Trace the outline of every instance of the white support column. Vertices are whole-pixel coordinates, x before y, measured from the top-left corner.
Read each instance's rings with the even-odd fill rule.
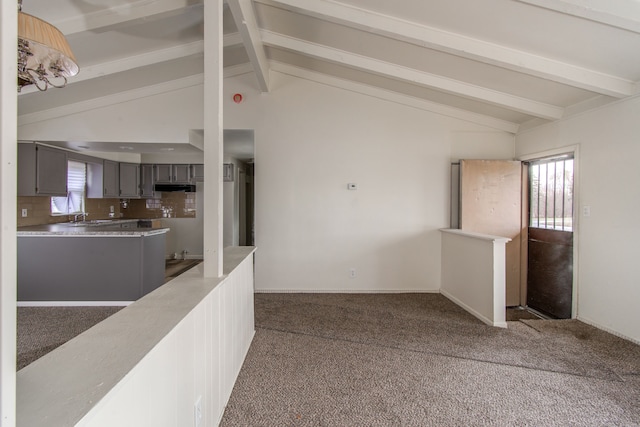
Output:
[[[222,0],[206,0],[204,4],[204,147],[205,182],[204,191],[204,277],[220,277],[223,273],[223,246],[222,242],[223,230],[223,198],[222,175],[223,147],[223,67],[222,58],[223,44],[222,19],[223,11]]]
[[[0,363],[0,425],[8,427],[15,426],[16,384],[16,251],[16,235],[17,195],[16,191],[17,133],[17,7],[16,2],[4,2],[0,3]]]

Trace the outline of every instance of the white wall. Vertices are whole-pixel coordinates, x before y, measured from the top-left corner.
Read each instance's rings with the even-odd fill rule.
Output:
[[[278,73],[272,71],[272,91],[265,94],[259,92],[253,73],[224,79],[224,129],[255,129],[256,187],[256,289],[263,291],[285,290],[353,292],[384,291],[437,291],[440,286],[440,229],[449,226],[449,168],[452,159],[485,157],[492,158],[513,158],[513,138],[510,134],[404,105]],[[189,129],[202,129],[202,89],[189,88],[19,127],[20,136],[26,139],[51,138],[118,141],[160,139],[164,141],[188,138]],[[242,93],[245,101],[236,105],[232,100],[233,93]],[[347,191],[347,183],[358,183],[358,191]],[[149,123],[162,122],[160,130],[149,128]],[[349,278],[349,268],[356,268],[356,278]],[[118,126],[107,126],[102,123],[122,123]]]
[[[442,280],[440,292],[448,298],[484,322],[492,326],[506,327],[506,243],[511,239],[454,229],[444,229],[442,233]]]
[[[516,153],[518,157],[572,145],[579,145],[577,199],[579,204],[576,208],[578,222],[575,237],[578,248],[577,293],[577,315],[578,319],[640,342],[640,310],[636,307],[640,297],[640,265],[637,246],[640,239],[640,227],[637,214],[640,210],[640,200],[637,189],[640,182],[640,169],[637,164],[640,157],[640,96],[563,120],[529,130],[518,135],[516,141]],[[589,205],[592,213],[589,217],[581,216],[581,206]]]
[[[449,166],[454,150],[456,155],[477,154],[489,146],[490,156],[513,157],[513,137],[508,134],[402,105],[308,81],[275,73],[272,77],[273,91],[267,94],[258,94],[251,74],[225,80],[225,129],[255,129],[256,194],[256,288],[262,291],[294,290],[301,291],[437,291],[440,286],[440,228],[448,226],[449,186]],[[470,138],[460,138],[459,132],[484,134],[472,144]],[[243,94],[245,101],[235,105],[231,98],[235,92]],[[358,191],[347,191],[347,183],[358,183]],[[349,278],[349,268],[356,268],[357,278]]]

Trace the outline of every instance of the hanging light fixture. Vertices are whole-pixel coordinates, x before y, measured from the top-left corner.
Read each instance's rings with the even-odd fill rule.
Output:
[[[67,85],[67,77],[74,76],[80,71],[73,53],[63,34],[54,26],[38,18],[22,12],[22,0],[18,0],[18,92],[25,86],[33,84],[41,91],[47,90],[49,86],[61,88]]]

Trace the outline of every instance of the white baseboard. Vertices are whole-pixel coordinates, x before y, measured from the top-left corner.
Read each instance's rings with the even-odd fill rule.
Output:
[[[486,324],[496,327],[507,328],[507,322],[495,322],[461,301],[457,298],[446,291],[441,289],[440,293],[453,302]]]
[[[620,338],[627,340],[636,344],[640,346],[640,340],[635,339],[627,336],[609,328],[601,325],[596,322],[586,318],[579,316],[578,315],[576,319],[591,326],[595,327]]]
[[[18,307],[61,307],[90,306],[94,307],[101,306],[127,306],[133,303],[135,301],[18,301],[17,304]]]
[[[439,289],[431,290],[417,290],[413,289],[409,290],[399,290],[395,289],[391,290],[382,290],[378,289],[372,290],[351,290],[341,289],[337,290],[325,289],[311,289],[313,290],[305,289],[255,289],[253,293],[333,293],[356,294],[391,294],[414,293],[439,293]]]

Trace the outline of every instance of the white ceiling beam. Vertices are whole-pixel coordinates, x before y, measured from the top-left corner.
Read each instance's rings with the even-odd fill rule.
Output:
[[[640,3],[636,0],[516,0],[524,3],[596,22],[637,33],[640,33]]]
[[[95,31],[101,28],[126,24],[127,22],[139,19],[152,19],[153,16],[162,17],[181,12],[184,8],[191,7],[202,7],[202,0],[157,0],[153,1],[143,0],[119,5],[113,7],[70,17],[66,19],[50,22],[66,35],[87,31]]]
[[[362,70],[394,79],[421,85],[456,95],[477,100],[533,116],[551,120],[556,120],[562,117],[564,109],[560,107],[509,94],[409,68],[379,60],[293,38],[262,29],[261,33],[263,42],[267,45],[285,49]]]
[[[519,124],[489,116],[437,103],[369,85],[339,78],[325,74],[271,60],[271,70],[281,73],[350,91],[423,110],[496,129],[515,134],[519,129]]]
[[[241,34],[238,32],[235,33],[225,34],[223,38],[223,46],[226,47],[241,45],[243,44],[243,40]]]
[[[254,0],[257,2],[281,8],[386,37],[500,67],[613,97],[621,98],[635,94],[634,82],[618,77],[507,47],[403,20],[328,0]],[[522,0],[526,1],[547,1],[545,0]]]
[[[198,41],[187,44],[173,47],[144,53],[134,56],[81,68],[81,72],[77,75],[69,79],[68,84],[71,84],[137,68],[204,53],[204,41]],[[232,33],[224,36],[224,48],[243,44],[239,33]],[[38,91],[34,84],[23,88],[19,95],[20,96]]]
[[[69,85],[79,82],[101,77],[142,67],[204,53],[204,41],[198,41],[184,45],[153,51],[138,55],[82,68],[80,73],[67,81]],[[23,88],[19,96],[38,91],[34,84]]]
[[[261,92],[269,92],[269,65],[262,42],[253,7],[251,0],[227,0],[228,5],[234,18],[235,23],[243,40],[244,46],[257,78]]]

